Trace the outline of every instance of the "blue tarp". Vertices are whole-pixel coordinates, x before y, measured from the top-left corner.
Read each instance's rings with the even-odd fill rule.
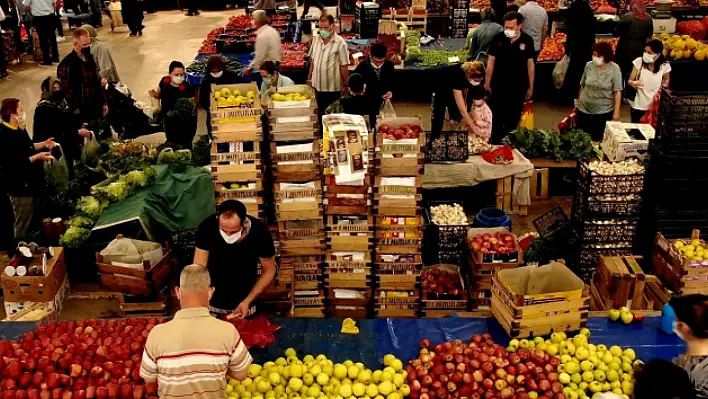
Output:
[[[357,321],[359,335],[341,334],[341,319],[273,319],[274,323],[282,326],[277,334],[275,343],[264,349],[251,348],[252,353],[256,362],[263,363],[283,355],[285,349],[292,347],[299,353],[323,354],[338,362],[346,360],[360,361],[371,368],[380,366],[384,354],[391,353],[405,361],[417,356],[420,339],[427,338],[434,344],[454,339],[469,340],[472,335],[489,332],[497,343],[506,345],[510,339],[495,319],[449,317],[440,319],[382,319]],[[611,322],[605,318],[592,318],[587,322],[592,334],[591,342],[596,344],[615,345],[634,348],[639,359],[647,360],[658,358],[670,360],[686,350],[683,342],[675,335],[667,335],[657,330],[661,318],[646,318],[643,324],[626,325]],[[36,324],[28,322],[0,322],[0,339],[16,339],[26,332],[34,329]]]

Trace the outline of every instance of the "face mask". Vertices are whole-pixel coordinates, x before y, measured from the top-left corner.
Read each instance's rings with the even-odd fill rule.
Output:
[[[597,57],[593,56],[592,58],[592,62],[597,66],[601,66],[604,62],[604,59],[601,57]]]
[[[505,29],[504,32],[505,36],[511,39],[517,36],[517,31],[514,29]]]
[[[380,69],[382,67],[383,63],[383,62],[379,64],[377,64],[373,62],[371,64],[374,69]]]
[[[184,76],[182,75],[176,75],[171,77],[172,82],[176,84],[177,85],[179,85],[184,82]]]
[[[26,112],[24,112],[21,114],[16,116],[18,123],[20,126],[24,126],[25,124],[26,116]]]
[[[477,81],[472,79],[469,80],[470,85],[475,86],[475,87],[480,85],[481,83],[481,81]]]
[[[652,63],[655,61],[656,57],[655,55],[644,52],[642,58],[644,63]]]
[[[222,237],[227,244],[233,244],[235,243],[241,238],[242,232],[240,231],[234,234],[230,235],[226,234],[223,230],[220,229],[220,233]]]
[[[86,56],[90,55],[90,46],[84,46],[86,47],[82,47],[81,50],[82,54]]]
[[[223,75],[223,71],[218,71],[220,72],[212,72],[210,73],[212,77],[217,78],[221,77]]]
[[[270,85],[272,82],[273,78],[271,77],[264,77],[263,79],[263,83],[267,85]]]
[[[63,90],[59,89],[61,90],[56,90],[51,93],[49,97],[50,100],[53,101],[59,101],[63,100],[64,96],[64,94]]]
[[[331,32],[330,32],[327,30],[319,30],[320,34],[323,39],[327,39],[331,36]]]

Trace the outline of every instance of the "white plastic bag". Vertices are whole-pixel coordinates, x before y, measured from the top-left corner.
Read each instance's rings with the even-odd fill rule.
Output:
[[[124,238],[119,236],[109,243],[100,253],[103,257],[105,263],[121,266],[142,268],[143,262],[145,260],[149,261],[151,265],[156,264],[162,257],[162,249],[159,243]]]
[[[552,74],[554,85],[557,89],[561,89],[564,81],[569,64],[570,60],[570,57],[567,53],[555,66]]]
[[[382,105],[380,109],[379,116],[382,118],[393,118],[397,117],[396,113],[390,100],[386,99]]]

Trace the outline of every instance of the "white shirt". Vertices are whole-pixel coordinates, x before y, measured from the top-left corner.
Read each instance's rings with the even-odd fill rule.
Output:
[[[342,85],[340,67],[349,65],[349,53],[345,39],[334,33],[329,42],[325,44],[321,36],[317,35],[313,40],[309,53],[310,60],[313,66],[312,81],[312,85],[315,90],[325,92],[334,92],[342,90]]]
[[[37,17],[42,16],[55,15],[55,10],[54,6],[55,4],[55,0],[23,0],[22,3],[24,7],[31,7],[30,11],[31,15]]]
[[[528,34],[533,38],[535,51],[540,51],[541,47],[541,36],[543,27],[548,25],[548,18],[546,10],[535,1],[528,1],[525,5],[519,8],[519,12],[524,16],[524,22],[522,26],[522,31]]]
[[[263,25],[256,31],[255,50],[255,56],[250,65],[251,69],[256,69],[260,67],[263,62],[268,61],[279,62],[282,60],[281,51],[281,40],[280,35],[277,30],[269,25]]]
[[[647,110],[649,107],[654,97],[660,88],[664,74],[671,71],[671,67],[668,61],[663,63],[659,68],[658,72],[654,73],[647,69],[642,67],[642,58],[640,57],[634,60],[632,64],[639,71],[636,79],[643,83],[643,87],[638,89],[635,99],[631,107],[638,110]]]

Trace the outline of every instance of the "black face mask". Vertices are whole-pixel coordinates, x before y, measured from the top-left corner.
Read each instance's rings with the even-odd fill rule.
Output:
[[[89,56],[90,54],[90,47],[86,46],[88,47],[82,47],[81,50],[82,54],[86,56]]]

